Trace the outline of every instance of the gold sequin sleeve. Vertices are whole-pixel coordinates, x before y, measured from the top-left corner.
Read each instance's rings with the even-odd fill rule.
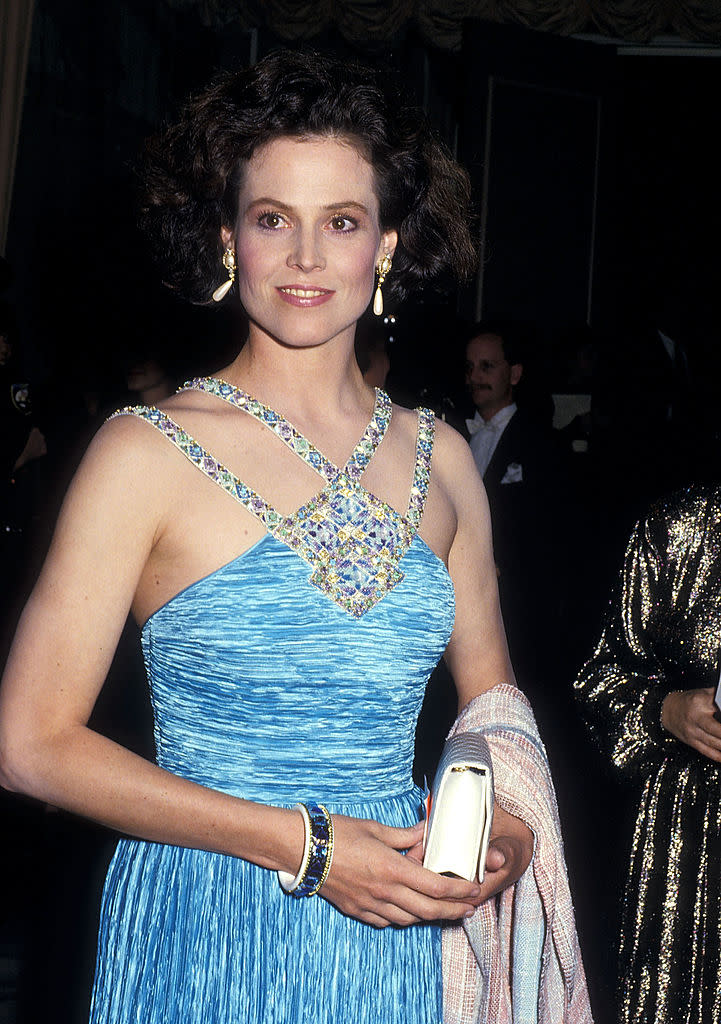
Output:
[[[575,683],[582,709],[601,748],[607,750],[616,766],[632,778],[639,797],[622,904],[619,943],[618,1024],[707,1024],[721,1020],[721,890],[718,861],[721,844],[721,766],[665,732],[660,725],[661,704],[668,691],[714,686],[717,680],[721,627],[721,486],[693,486],[656,505],[631,536],[617,592],[612,600],[600,642]]]
[[[719,540],[721,536],[721,492],[715,488],[695,488],[657,504],[635,529],[628,545],[619,582],[608,609],[602,635],[590,659],[584,666],[575,685],[581,709],[600,748],[608,753],[618,770],[633,774],[643,772],[670,756],[681,760],[696,755],[664,730],[659,722],[663,698],[672,690],[713,685],[718,655]]]

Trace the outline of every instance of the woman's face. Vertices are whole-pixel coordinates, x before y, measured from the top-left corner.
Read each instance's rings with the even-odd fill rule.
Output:
[[[397,239],[396,231],[381,232],[372,167],[352,145],[325,136],[301,140],[283,136],[258,149],[248,163],[239,195],[238,218],[234,233],[223,227],[222,242],[235,248],[239,297],[249,317],[252,331],[259,330],[292,347],[316,347],[346,332],[352,338],[354,323],[367,307],[373,291],[376,264],[385,252],[393,253]]]

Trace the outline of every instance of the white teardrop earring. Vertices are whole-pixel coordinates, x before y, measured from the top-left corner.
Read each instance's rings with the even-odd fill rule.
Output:
[[[230,246],[225,249],[222,259],[223,265],[227,271],[229,276],[227,281],[223,282],[212,294],[213,301],[218,302],[223,300],[230,290],[235,280],[236,262],[234,250]]]
[[[373,302],[373,311],[376,316],[382,315],[383,311],[383,305],[382,286],[392,266],[392,260],[390,254],[386,253],[378,263],[376,268],[378,275],[378,280]]]

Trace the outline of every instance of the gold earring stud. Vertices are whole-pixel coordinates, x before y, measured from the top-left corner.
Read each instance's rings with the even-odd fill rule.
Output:
[[[223,254],[222,261],[223,265],[228,273],[228,280],[219,285],[212,294],[213,301],[218,302],[222,301],[231,289],[235,279],[236,265],[235,252],[229,245]]]
[[[383,311],[383,305],[382,286],[392,266],[392,261],[390,253],[386,253],[379,261],[376,268],[378,276],[378,280],[373,302],[373,311],[376,316],[382,315]]]

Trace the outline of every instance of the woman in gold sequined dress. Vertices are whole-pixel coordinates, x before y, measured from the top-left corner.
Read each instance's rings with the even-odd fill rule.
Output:
[[[622,911],[619,990],[620,1020],[627,1024],[713,1024],[721,1020],[721,872],[718,865],[721,840],[721,730],[713,704],[721,643],[721,487],[697,485],[656,504],[631,535],[618,590],[611,605],[601,639],[576,684],[590,726],[600,746],[610,753],[614,766],[639,785],[640,797]]]

